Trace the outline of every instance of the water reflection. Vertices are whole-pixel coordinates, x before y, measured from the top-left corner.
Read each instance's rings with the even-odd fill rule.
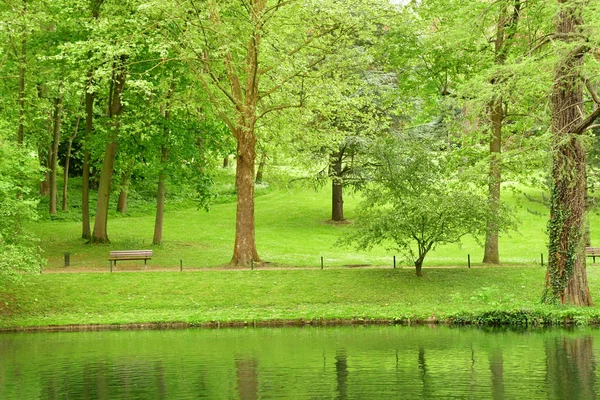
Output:
[[[546,381],[550,391],[555,398],[584,399],[593,399],[597,398],[594,387],[596,378],[595,364],[595,359],[593,353],[593,336],[589,335],[578,337],[566,337],[568,336],[555,337],[546,341],[546,348],[547,371]]]
[[[338,350],[335,358],[336,362],[335,363],[337,383],[337,399],[342,400],[347,400],[347,385],[348,371],[347,358],[345,349],[340,349],[342,350]]]
[[[343,327],[339,328],[158,331],[33,334],[0,334],[0,399],[161,399],[218,398],[235,399],[306,398],[366,399],[373,398],[481,398],[504,399],[510,398],[589,399],[597,398],[596,344],[600,331],[590,329],[577,331],[541,330],[519,332],[439,327]]]

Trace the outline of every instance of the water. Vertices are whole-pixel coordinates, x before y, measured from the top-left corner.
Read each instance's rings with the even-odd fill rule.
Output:
[[[597,362],[600,351],[600,330],[534,330],[521,332],[472,328],[377,326],[367,327],[190,330],[158,331],[123,331],[70,333],[0,334],[0,399],[337,399],[416,399],[429,398],[452,399],[595,399],[600,392]]]

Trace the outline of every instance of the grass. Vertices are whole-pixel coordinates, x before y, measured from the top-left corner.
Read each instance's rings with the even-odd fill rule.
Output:
[[[73,220],[73,210],[59,216],[60,221],[47,219],[38,222],[32,228],[42,240],[41,245],[48,259],[47,270],[60,270],[64,264],[63,253],[71,253],[71,269],[108,270],[108,254],[109,250],[152,248],[155,255],[149,262],[149,269],[178,268],[181,259],[186,268],[218,267],[229,262],[233,249],[235,222],[235,205],[232,189],[233,170],[223,170],[216,180],[219,203],[212,205],[209,212],[196,208],[176,193],[168,204],[165,216],[163,246],[151,245],[154,225],[153,202],[131,196],[129,208],[134,211],[124,217],[114,214],[109,217],[108,229],[111,245],[93,247],[80,238],[81,222]],[[295,267],[319,267],[321,256],[327,266],[360,265],[392,265],[392,256],[397,255],[398,264],[407,265],[407,261],[394,252],[380,246],[366,253],[336,246],[335,241],[349,225],[333,225],[326,222],[330,216],[330,194],[328,188],[317,191],[308,188],[296,187],[275,189],[264,185],[258,191],[256,201],[256,237],[259,254],[263,259],[276,265]],[[506,264],[532,265],[540,262],[540,254],[546,252],[546,236],[547,208],[539,202],[533,202],[518,194],[506,192],[503,198],[516,207],[520,223],[519,231],[500,237],[500,258]],[[481,244],[466,237],[462,244],[441,246],[429,253],[423,266],[466,266],[469,254],[473,265],[479,265],[484,255]],[[359,200],[358,196],[345,195],[345,216],[352,221],[355,208]],[[139,268],[140,262],[121,264],[127,268]],[[592,228],[599,223],[598,215],[591,215]],[[72,198],[77,203],[76,181],[70,187],[74,188]],[[528,194],[541,198],[541,192],[531,189]],[[592,230],[592,243],[599,236]]]
[[[23,286],[12,286],[0,295],[0,327],[36,326],[80,324],[110,324],[179,322],[198,324],[219,321],[219,323],[294,320],[380,320],[415,321],[456,319],[465,322],[485,322],[481,318],[498,318],[499,312],[505,312],[508,324],[525,313],[531,324],[533,318],[541,318],[554,323],[565,318],[585,322],[600,318],[600,311],[597,307],[585,309],[540,305],[544,276],[544,268],[508,267],[462,269],[446,268],[429,269],[422,279],[416,277],[410,268],[401,269],[381,268],[316,270],[245,270],[145,273],[124,272],[110,274],[92,273],[27,276]],[[597,297],[600,292],[600,271],[592,268],[590,275],[592,293]]]
[[[350,319],[419,320],[435,319],[487,323],[511,323],[538,320],[554,323],[565,318],[586,322],[600,320],[598,308],[576,309],[540,305],[545,270],[539,266],[540,253],[545,253],[547,210],[543,204],[511,192],[504,193],[505,200],[516,207],[521,225],[518,232],[500,238],[500,255],[504,265],[484,268],[479,262],[484,254],[481,245],[469,238],[462,245],[442,245],[427,256],[424,266],[425,278],[415,278],[413,268],[399,257],[397,270],[391,269],[393,252],[380,246],[364,253],[336,246],[335,241],[350,225],[328,224],[330,193],[325,189],[317,191],[300,187],[285,188],[261,187],[256,198],[256,236],[259,255],[270,263],[258,270],[225,270],[221,267],[229,261],[233,249],[235,208],[231,191],[232,170],[227,170],[218,178],[221,200],[207,212],[175,201],[165,214],[164,243],[160,246],[151,246],[154,220],[149,202],[136,206],[136,197],[131,197],[135,212],[127,216],[111,216],[108,227],[111,244],[100,246],[88,245],[80,237],[80,221],[43,219],[31,227],[42,240],[40,244],[48,260],[45,272],[80,272],[73,274],[58,273],[24,277],[24,286],[9,286],[0,292],[0,327],[81,324],[110,324],[156,322],[178,322],[191,323],[290,320]],[[146,269],[140,261],[120,262],[115,274],[92,272],[107,271],[109,250],[152,248],[155,254]],[[598,298],[600,293],[600,272],[593,266],[588,270],[592,296]],[[352,219],[359,199],[355,196],[345,196],[345,217]],[[593,228],[600,222],[597,215],[591,215],[592,243],[597,243],[598,236]],[[71,253],[71,267],[63,267],[65,251]],[[530,189],[528,195],[541,198],[541,192]],[[467,269],[467,255],[471,255],[472,269]],[[320,271],[320,257],[324,257],[325,269]],[[139,269],[164,272],[133,273]],[[183,260],[184,272],[179,272],[179,260]],[[373,266],[364,268],[349,268],[358,265]]]

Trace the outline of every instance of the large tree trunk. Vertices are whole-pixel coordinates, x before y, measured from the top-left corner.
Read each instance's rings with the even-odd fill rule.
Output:
[[[498,264],[500,261],[499,257],[498,238],[498,223],[500,207],[501,175],[501,162],[500,158],[503,118],[503,108],[502,99],[498,97],[491,106],[492,128],[491,132],[490,149],[489,183],[488,190],[488,211],[486,233],[485,249],[483,263],[487,263]]]
[[[546,290],[543,301],[550,303],[558,302],[579,305],[593,305],[588,286],[583,240],[585,211],[586,173],[586,153],[578,127],[582,123],[583,103],[583,91],[579,72],[583,65],[584,48],[571,50],[562,58],[556,68],[552,96],[552,123],[553,145],[552,191],[549,230],[549,262],[546,277]],[[557,37],[564,38],[580,31],[579,25],[583,24],[581,3],[573,3],[562,8],[557,19]],[[563,4],[565,0],[558,0]]]
[[[120,60],[113,65],[113,75],[114,79],[111,83],[111,91],[109,112],[110,124],[109,140],[106,147],[98,191],[97,208],[95,219],[94,228],[91,240],[94,243],[105,243],[110,242],[107,233],[107,225],[111,182],[116,154],[117,144],[120,122],[119,118],[122,110],[121,96],[123,94],[126,76],[126,71],[124,65],[126,56],[121,56]]]
[[[91,239],[90,213],[89,204],[90,178],[90,161],[89,142],[93,129],[93,121],[94,93],[89,91],[90,86],[92,82],[93,71],[88,71],[88,85],[86,88],[85,100],[86,114],[86,120],[84,146],[83,174],[82,179],[82,238],[87,239]]]
[[[343,191],[342,168],[342,157],[341,152],[330,154],[332,177],[332,212],[331,217],[332,221],[344,221],[343,204]]]
[[[60,138],[61,121],[62,111],[62,100],[63,96],[60,92],[59,95],[55,100],[54,114],[53,137],[50,160],[49,183],[50,192],[49,211],[51,215],[57,215],[57,178],[58,156],[58,150]]]
[[[256,153],[255,149],[256,143],[256,138],[253,125],[246,128],[242,122],[239,126],[236,136],[238,138],[237,151],[236,176],[237,205],[236,216],[236,232],[233,257],[230,264],[236,266],[250,266],[252,261],[260,261],[256,248],[255,233],[254,200],[254,181],[255,161]]]

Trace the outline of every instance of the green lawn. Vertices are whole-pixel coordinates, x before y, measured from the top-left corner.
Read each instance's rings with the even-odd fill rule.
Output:
[[[567,317],[583,322],[600,317],[600,310],[596,307],[582,309],[542,306],[540,301],[544,280],[544,269],[540,267],[479,268],[438,268],[428,270],[423,278],[417,278],[411,268],[381,268],[313,270],[211,270],[182,272],[45,274],[38,276],[26,276],[24,286],[12,286],[0,295],[0,327],[82,324],[110,324],[168,322],[182,322],[191,324],[294,320],[365,320],[376,319],[409,321],[453,318],[463,321],[487,323],[496,318],[505,323],[522,323],[523,313],[527,314],[528,324],[540,317],[555,322]],[[594,268],[590,272],[591,289],[594,297],[600,296],[600,271]]]
[[[81,230],[80,222],[43,220],[31,227],[42,240],[41,245],[48,260],[46,268],[50,270],[60,269],[64,266],[63,253],[71,253],[71,269],[108,269],[108,254],[110,250],[152,248],[155,255],[149,262],[149,268],[178,268],[180,258],[185,268],[218,267],[229,262],[233,248],[235,220],[235,202],[213,204],[209,212],[193,208],[179,209],[165,212],[164,245],[156,247],[151,244],[153,231],[154,218],[152,214],[121,217],[110,216],[108,226],[110,245],[102,246],[88,245],[79,238]],[[322,256],[326,266],[361,265],[392,265],[392,256],[397,255],[397,265],[407,265],[407,260],[381,246],[365,253],[350,248],[342,248],[335,245],[336,240],[349,225],[333,225],[326,222],[330,212],[330,193],[327,188],[317,191],[306,188],[268,190],[256,198],[256,235],[259,254],[263,260],[282,266],[297,267],[319,267]],[[525,197],[507,192],[505,198],[517,207],[519,230],[500,238],[500,255],[503,263],[527,265],[540,263],[540,254],[546,252],[546,234],[547,208],[541,204],[529,201]],[[424,266],[466,266],[469,253],[472,265],[478,265],[483,257],[482,245],[466,237],[462,244],[441,246],[427,255]],[[359,197],[347,195],[345,199],[345,215],[351,221]],[[592,215],[592,242],[597,236],[593,228],[600,222],[598,216]],[[140,262],[122,263],[125,268],[139,268]],[[539,191],[529,190],[530,194],[540,197]]]
[[[481,245],[468,237],[462,245],[444,245],[428,255],[425,261],[423,278],[416,278],[413,267],[398,256],[398,269],[391,268],[393,252],[380,247],[366,253],[334,245],[337,237],[352,226],[328,224],[330,193],[325,189],[319,191],[297,188],[261,190],[256,199],[256,233],[259,255],[269,263],[253,271],[222,269],[231,257],[234,237],[235,202],[227,201],[214,204],[209,212],[188,207],[167,211],[165,216],[164,245],[156,247],[151,246],[154,218],[141,207],[131,216],[112,216],[109,221],[110,245],[97,246],[85,244],[80,238],[81,222],[42,220],[31,227],[40,238],[48,263],[42,276],[24,276],[23,285],[9,286],[0,292],[0,327],[78,324],[108,324],[162,322],[207,323],[215,320],[221,323],[283,320],[376,319],[408,321],[434,319],[489,323],[518,323],[522,318],[530,323],[541,319],[555,323],[567,318],[586,323],[600,320],[598,307],[582,309],[542,306],[540,302],[546,270],[539,265],[540,253],[545,253],[547,209],[541,203],[529,201],[521,194],[505,193],[505,200],[518,207],[519,231],[500,238],[502,266],[484,267],[479,263],[483,254]],[[145,269],[141,261],[120,262],[116,273],[108,273],[109,250],[153,248],[155,254]],[[589,266],[589,279],[593,298],[600,298],[600,267]],[[347,219],[352,220],[359,198],[347,195],[345,202]],[[595,228],[600,220],[591,215],[592,242],[597,244]],[[63,252],[71,252],[71,267],[63,267]],[[467,269],[467,254],[471,256],[473,268]],[[325,270],[320,270],[320,257],[325,257]],[[529,189],[529,195],[541,197],[539,192]],[[179,259],[183,260],[184,272],[179,272]],[[70,274],[51,272],[78,272]]]

